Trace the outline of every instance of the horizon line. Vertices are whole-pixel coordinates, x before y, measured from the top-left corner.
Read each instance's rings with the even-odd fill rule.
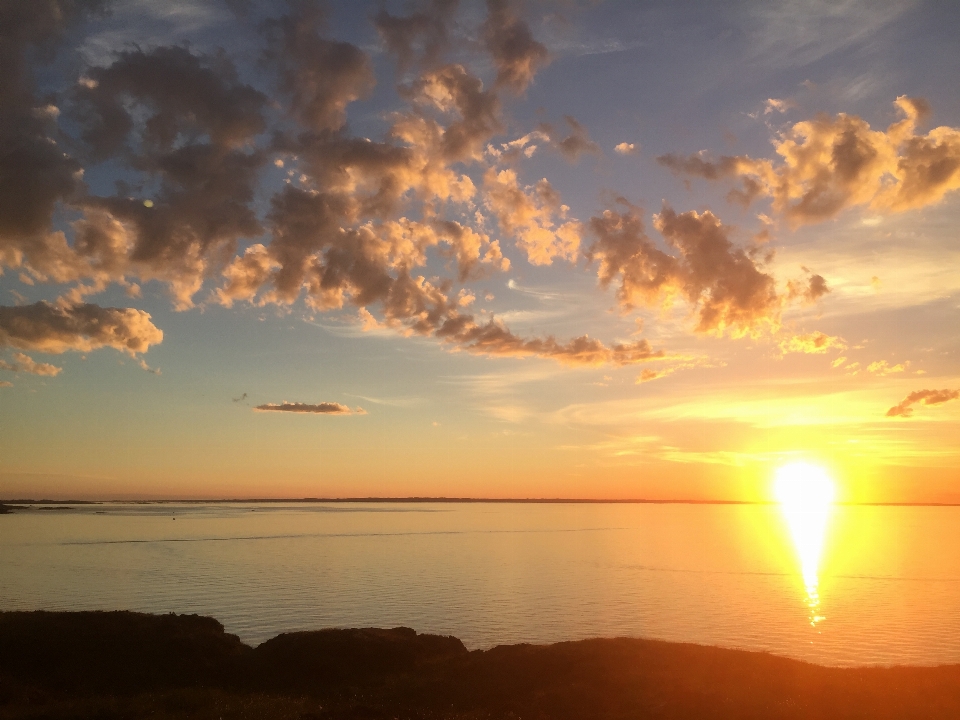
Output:
[[[622,498],[618,499],[590,498],[496,498],[429,496],[384,497],[368,496],[364,497],[323,497],[277,498],[137,499],[66,500],[42,499],[0,499],[0,504],[17,504],[86,505],[116,503],[139,504],[184,504],[303,503],[448,503],[477,504],[481,503],[502,504],[673,504],[696,505],[774,505],[779,504],[774,500],[711,499],[688,499]],[[960,502],[911,502],[905,501],[873,502],[839,501],[832,504],[840,506],[893,506],[916,507],[959,507]]]

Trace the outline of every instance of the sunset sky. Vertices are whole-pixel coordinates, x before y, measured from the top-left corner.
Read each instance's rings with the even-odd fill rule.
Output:
[[[337,2],[233,0],[34,0],[0,7],[0,498],[194,498],[383,496],[769,499],[774,469],[795,459],[823,466],[836,481],[838,500],[960,503],[960,4],[901,0],[785,0],[781,2]]]

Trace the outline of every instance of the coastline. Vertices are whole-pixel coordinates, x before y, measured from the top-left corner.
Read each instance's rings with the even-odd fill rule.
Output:
[[[594,639],[543,645],[507,645],[469,652],[457,638],[415,633],[409,629],[335,629],[281,634],[251,649],[214,619],[195,615],[151,615],[128,612],[34,612],[0,612],[0,718],[110,718],[114,717],[277,718],[587,718],[845,718],[960,718],[960,666],[834,668],[757,652],[642,639]]]

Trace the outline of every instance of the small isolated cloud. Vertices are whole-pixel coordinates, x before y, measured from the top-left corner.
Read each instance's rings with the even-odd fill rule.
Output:
[[[614,150],[619,154],[624,155],[629,155],[636,154],[640,148],[637,144],[625,142],[621,142],[615,146]]]
[[[232,398],[232,402],[237,403],[244,401],[248,396],[249,395],[245,392],[240,395],[240,396],[236,398]]]
[[[793,336],[779,344],[780,349],[782,354],[794,353],[817,354],[825,353],[832,349],[843,350],[848,347],[842,337],[833,336],[817,331],[812,333],[802,334]]]
[[[824,277],[818,274],[813,273],[808,269],[804,267],[803,269],[809,276],[802,280],[790,280],[787,284],[787,296],[790,301],[800,299],[804,304],[813,304],[822,297],[830,292],[829,288]]]
[[[891,366],[887,361],[876,361],[867,366],[867,370],[872,374],[883,376],[904,372],[911,366],[909,361]]]
[[[655,369],[644,369],[637,378],[636,382],[639,384],[655,380],[669,375],[676,371],[677,368],[673,367],[666,367],[668,368]]]
[[[796,106],[795,100],[789,99],[784,99],[768,98],[764,104],[764,114],[766,115],[775,112],[784,113],[788,110]]]
[[[279,404],[268,403],[256,406],[253,410],[261,412],[281,412],[328,415],[366,415],[366,411],[359,407],[354,410],[345,405],[334,402],[323,402],[312,404],[285,401]]]
[[[43,376],[57,376],[63,369],[48,363],[36,362],[30,357],[22,353],[14,353],[12,362],[0,359],[0,369],[16,372],[23,372]]]
[[[0,388],[6,388],[13,387],[13,383],[6,381],[0,381]]]
[[[942,390],[922,390],[911,392],[903,401],[887,410],[886,417],[910,417],[913,413],[913,405],[919,404],[928,405],[935,405],[960,398],[960,390],[953,390],[946,389]]]

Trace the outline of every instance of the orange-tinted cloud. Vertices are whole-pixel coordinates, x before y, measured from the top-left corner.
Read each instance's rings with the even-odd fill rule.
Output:
[[[146,352],[150,346],[162,342],[163,334],[151,321],[151,314],[132,308],[112,308],[89,304],[61,306],[41,301],[31,305],[13,307],[0,305],[0,345],[58,354],[69,350],[86,351],[104,347],[111,347],[129,354]]]
[[[757,196],[771,196],[775,210],[783,214],[793,226],[825,220],[850,207],[865,206],[877,211],[898,212],[930,205],[940,201],[947,193],[960,188],[960,128],[938,127],[923,135],[917,134],[916,127],[931,111],[923,99],[901,96],[894,104],[904,117],[884,130],[875,130],[860,117],[842,113],[833,118],[825,115],[797,123],[778,137],[774,144],[782,163],[745,156],[722,157],[715,161],[704,160],[700,155],[685,157],[670,154],[659,157],[657,162],[679,173],[714,180],[725,177],[741,177],[744,188],[732,191],[731,198],[747,203]]]
[[[598,260],[600,284],[605,287],[618,281],[617,299],[626,310],[638,305],[668,304],[677,297],[687,300],[697,314],[696,332],[734,335],[755,334],[765,327],[778,327],[782,300],[778,295],[773,277],[761,271],[755,262],[743,249],[735,247],[728,237],[730,231],[709,211],[699,214],[693,211],[678,214],[665,203],[659,214],[654,216],[654,225],[678,255],[672,255],[660,250],[646,234],[636,208],[628,205],[625,212],[608,211],[590,220],[590,230],[597,239],[586,253],[589,260]]]
[[[870,363],[867,367],[867,371],[873,374],[883,376],[905,372],[910,367],[910,362],[899,363],[891,366],[887,361],[883,360]]]
[[[359,407],[352,409],[345,405],[334,402],[324,402],[312,404],[285,401],[278,404],[268,403],[255,406],[254,410],[260,412],[280,412],[331,415],[366,415],[366,411]]]
[[[560,196],[546,179],[540,180],[535,186],[520,188],[516,172],[508,169],[498,171],[492,167],[484,175],[484,188],[486,205],[495,215],[502,231],[516,238],[518,248],[524,252],[531,263],[537,265],[550,265],[554,259],[575,260],[578,255],[582,231],[580,223],[574,220],[565,220],[569,208],[561,203]]]
[[[21,353],[14,353],[12,357],[14,362],[10,362],[0,359],[0,369],[16,372],[23,372],[43,376],[57,376],[63,369],[48,363],[37,362],[25,354]]]
[[[781,352],[785,354],[790,353],[821,354],[833,349],[841,351],[846,349],[847,345],[843,338],[833,336],[817,331],[811,333],[792,336],[788,339],[780,342],[779,347]]]
[[[912,416],[914,408],[912,406],[919,403],[926,405],[937,405],[952,400],[960,398],[960,390],[953,390],[946,389],[942,390],[923,390],[911,392],[903,401],[889,409],[886,414],[887,417],[908,417]]]

